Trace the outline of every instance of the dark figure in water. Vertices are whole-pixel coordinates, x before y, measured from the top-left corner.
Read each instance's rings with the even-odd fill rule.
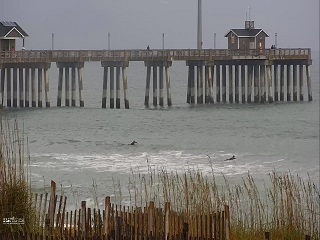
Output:
[[[223,161],[235,160],[237,158],[233,155],[232,157],[225,160]]]
[[[135,140],[134,141],[129,144],[129,145],[133,145],[138,144]]]

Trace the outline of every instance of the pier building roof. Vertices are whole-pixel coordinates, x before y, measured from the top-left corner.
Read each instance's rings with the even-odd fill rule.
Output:
[[[255,37],[261,33],[262,32],[268,37],[270,36],[262,29],[230,29],[225,35],[226,38],[229,34],[231,32],[237,36],[240,37]]]
[[[29,36],[16,22],[6,21],[0,21],[0,39],[15,39],[24,38]]]

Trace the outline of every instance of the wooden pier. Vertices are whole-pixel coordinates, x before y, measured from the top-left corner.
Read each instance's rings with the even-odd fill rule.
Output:
[[[307,48],[297,49],[206,49],[178,49],[156,50],[71,50],[7,51],[0,52],[1,85],[0,92],[0,105],[8,107],[42,107],[43,89],[45,98],[45,106],[50,108],[49,85],[56,82],[48,79],[48,70],[53,62],[59,68],[57,106],[62,106],[62,91],[64,82],[65,97],[64,106],[76,106],[77,99],[80,107],[84,107],[83,90],[83,70],[85,62],[100,62],[103,69],[101,108],[107,108],[108,90],[109,85],[109,108],[121,108],[121,78],[124,108],[129,108],[129,101],[127,92],[129,83],[127,75],[127,69],[131,61],[144,61],[146,68],[146,75],[145,106],[149,106],[149,99],[152,75],[152,97],[154,106],[163,106],[165,98],[164,83],[164,77],[166,81],[166,104],[172,107],[170,80],[170,70],[173,61],[185,61],[188,72],[186,101],[190,104],[242,103],[256,103],[294,101],[304,101],[304,86],[306,86],[308,94],[307,100],[312,102],[310,67],[312,63],[311,56],[311,49]]]

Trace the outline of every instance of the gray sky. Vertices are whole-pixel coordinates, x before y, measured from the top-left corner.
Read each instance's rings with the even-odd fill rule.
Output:
[[[197,0],[0,0],[0,20],[15,21],[31,36],[26,39],[26,49],[51,49],[51,34],[55,33],[55,49],[108,49],[108,32],[111,32],[111,49],[145,49],[147,45],[154,49],[162,49],[162,33],[165,33],[165,48],[196,48],[197,36]],[[264,29],[270,36],[267,40],[267,46],[274,44],[274,35],[278,32],[278,47],[286,48],[310,47],[314,50],[319,50],[319,0],[202,0],[203,8],[203,48],[213,48],[215,32],[217,36],[217,48],[227,48],[227,41],[224,35],[230,28],[243,28],[249,6],[251,10],[251,19],[255,21],[255,27]]]

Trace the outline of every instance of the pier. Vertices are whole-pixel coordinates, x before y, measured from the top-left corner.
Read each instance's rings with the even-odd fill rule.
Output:
[[[28,50],[16,51],[16,39],[22,38],[24,50],[24,39],[29,36],[16,22],[0,21],[0,67],[1,71],[0,96],[0,106],[13,107],[30,107],[42,107],[43,93],[45,97],[46,107],[50,107],[49,88],[49,83],[57,85],[58,90],[57,99],[57,106],[85,107],[85,101],[83,94],[83,70],[86,62],[100,62],[103,70],[101,108],[120,109],[123,101],[123,107],[128,109],[130,105],[130,99],[128,99],[128,86],[131,82],[127,75],[127,70],[131,62],[136,61],[144,62],[146,75],[144,105],[149,108],[151,96],[153,106],[172,106],[171,81],[170,70],[174,61],[184,61],[186,65],[187,78],[183,87],[187,86],[186,99],[187,104],[247,103],[254,103],[304,101],[305,85],[308,93],[307,100],[312,102],[312,97],[310,67],[312,63],[310,48],[299,48],[295,49],[279,48],[273,44],[270,49],[266,47],[266,38],[270,36],[261,28],[255,28],[253,20],[246,20],[243,28],[230,29],[225,35],[228,40],[228,49],[202,49],[201,1],[199,0],[198,13],[198,36],[197,49],[158,49],[150,50],[149,46],[144,50],[139,49],[109,50]],[[56,65],[58,69],[58,79],[48,79],[48,70],[52,65]],[[64,99],[62,99],[64,89]]]
[[[1,78],[0,105],[8,107],[43,107],[42,98],[44,93],[46,108],[51,106],[49,95],[49,84],[57,84],[58,91],[57,106],[77,106],[84,107],[83,90],[83,69],[86,62],[101,62],[103,74],[101,95],[102,99],[101,104],[102,108],[120,108],[120,96],[122,91],[124,108],[129,108],[129,101],[127,97],[128,85],[130,81],[127,76],[127,69],[132,61],[144,61],[146,70],[145,106],[149,106],[150,87],[152,82],[152,105],[157,106],[164,106],[165,99],[168,106],[172,106],[170,80],[170,69],[173,61],[185,61],[188,74],[186,81],[187,90],[186,97],[186,102],[191,104],[242,103],[256,103],[294,101],[304,101],[305,97],[303,93],[306,85],[308,94],[307,100],[312,102],[310,67],[312,63],[311,56],[311,49],[265,49],[261,50],[253,49],[242,50],[238,49],[178,49],[156,50],[90,50],[68,51],[60,50],[26,51],[2,51],[0,59]],[[49,79],[48,70],[53,64],[57,66],[59,74],[58,79]],[[63,83],[65,92],[65,101],[63,102],[62,95]],[[109,89],[109,107],[107,102]],[[166,92],[164,85],[165,78]]]

